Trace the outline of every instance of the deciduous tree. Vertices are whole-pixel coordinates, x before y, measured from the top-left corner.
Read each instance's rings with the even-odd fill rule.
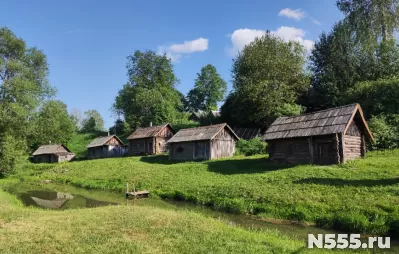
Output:
[[[202,68],[200,73],[198,73],[195,82],[194,88],[189,91],[187,96],[189,107],[191,111],[205,110],[206,111],[213,110],[217,110],[217,103],[223,100],[227,89],[227,83],[221,78],[216,69],[213,65],[209,64]]]

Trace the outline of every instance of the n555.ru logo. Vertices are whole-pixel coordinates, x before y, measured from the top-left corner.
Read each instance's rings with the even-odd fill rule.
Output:
[[[390,248],[390,237],[370,237],[366,238],[366,241],[362,242],[360,239],[360,234],[318,234],[317,237],[312,234],[308,234],[308,248],[322,248],[331,249],[335,248],[340,249],[345,249],[347,248],[352,249],[356,249],[363,248],[361,249],[373,248],[377,247],[381,249],[385,249]]]

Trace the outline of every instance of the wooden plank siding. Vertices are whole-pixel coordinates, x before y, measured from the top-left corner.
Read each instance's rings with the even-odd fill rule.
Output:
[[[233,156],[235,152],[235,140],[231,134],[224,129],[222,129],[211,141],[211,155],[211,159],[213,159],[229,157]]]
[[[159,131],[156,135],[148,137],[140,138],[129,139],[129,155],[133,155],[156,154],[168,152],[168,148],[166,144],[169,139],[175,134],[169,125],[167,125]]]

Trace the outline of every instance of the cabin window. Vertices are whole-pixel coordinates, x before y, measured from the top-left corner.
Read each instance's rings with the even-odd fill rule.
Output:
[[[177,147],[176,151],[179,153],[182,153],[184,150],[184,148],[182,147]]]

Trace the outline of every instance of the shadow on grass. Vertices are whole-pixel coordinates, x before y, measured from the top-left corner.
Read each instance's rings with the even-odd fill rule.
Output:
[[[220,160],[216,161],[211,161],[207,162],[209,171],[228,175],[237,174],[246,174],[261,173],[271,171],[279,170],[293,167],[292,165],[280,164],[272,162],[266,158],[249,159],[245,159],[239,158],[241,159]]]
[[[399,178],[385,179],[366,179],[352,180],[348,179],[330,178],[305,178],[307,179],[303,179],[295,181],[292,183],[299,184],[317,184],[321,185],[340,186],[360,186],[369,187],[378,186],[391,185],[398,184],[399,182]]]
[[[169,159],[169,155],[165,154],[161,154],[163,155],[156,155],[142,156],[140,159],[141,162],[144,162],[154,164],[161,164],[168,165],[182,163],[187,161],[179,161],[171,160]]]

